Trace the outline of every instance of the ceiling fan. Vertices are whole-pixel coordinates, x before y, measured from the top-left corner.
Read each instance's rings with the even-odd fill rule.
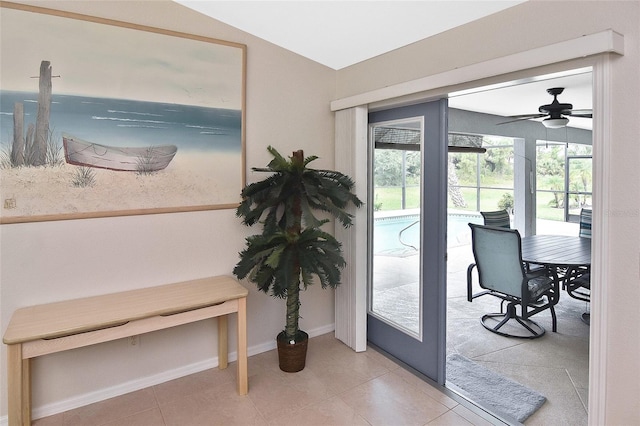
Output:
[[[592,118],[592,110],[585,109],[583,110],[574,110],[572,104],[568,103],[559,103],[556,97],[564,92],[564,88],[549,88],[546,92],[554,97],[552,104],[543,105],[538,108],[539,113],[535,114],[529,114],[510,116],[511,120],[497,124],[504,124],[529,119],[547,117],[541,123],[548,128],[559,128],[564,127],[568,124],[569,120],[566,116],[580,117],[587,118]]]

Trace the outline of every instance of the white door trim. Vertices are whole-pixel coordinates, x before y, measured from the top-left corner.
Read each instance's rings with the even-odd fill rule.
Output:
[[[593,101],[594,105],[593,134],[593,148],[594,222],[593,249],[592,278],[595,284],[591,315],[590,348],[589,425],[604,424],[606,412],[607,356],[607,278],[610,274],[608,254],[604,248],[608,245],[609,235],[607,214],[610,203],[607,190],[610,186],[609,171],[612,167],[607,141],[611,140],[611,53],[623,54],[624,40],[623,36],[609,29],[603,32],[480,63],[439,74],[338,100],[331,103],[332,112],[355,107],[364,108],[371,102],[389,101],[400,97],[460,84],[478,81],[478,86],[483,85],[479,80],[554,64],[560,62],[580,59],[592,55],[591,65],[593,69]],[[336,304],[336,330],[340,327],[349,331],[352,341],[361,343],[350,347],[362,351],[362,341],[366,342],[366,322],[358,321],[337,325],[347,317],[337,311],[342,309]],[[346,143],[357,145],[353,149],[359,149],[357,142],[360,138],[352,139],[343,131],[339,139],[336,122],[336,159]],[[357,305],[349,308],[355,312],[366,312],[366,295],[350,301]],[[357,135],[366,135],[366,122],[353,120],[351,132]],[[346,289],[355,294],[362,293],[361,285],[366,288],[366,280],[361,276],[350,284],[355,287]],[[367,232],[361,229],[357,234],[361,237]],[[585,67],[582,60],[578,68]],[[366,267],[366,263],[357,267]]]
[[[591,278],[595,284],[591,286],[592,299],[591,306],[589,372],[589,397],[588,420],[590,425],[605,425],[606,406],[607,360],[608,301],[607,292],[610,287],[605,284],[610,273],[609,250],[605,249],[609,236],[609,226],[608,213],[610,209],[610,199],[608,190],[611,186],[610,173],[612,166],[610,151],[612,111],[611,98],[611,64],[610,55],[603,55],[593,66],[593,184],[593,220],[595,224],[592,235],[592,250],[593,256]]]
[[[349,212],[354,215],[354,224],[346,229],[341,226],[335,226],[335,236],[342,244],[346,265],[342,273],[342,283],[335,291],[335,336],[357,352],[365,351],[367,344],[367,286],[368,264],[368,215],[366,206]],[[363,201],[367,200],[368,185],[368,109],[365,105],[335,112],[335,168],[353,178],[355,182],[354,193]]]

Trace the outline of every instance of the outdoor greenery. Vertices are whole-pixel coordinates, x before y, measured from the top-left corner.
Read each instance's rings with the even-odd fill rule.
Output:
[[[513,165],[514,161],[513,146],[512,140],[508,138],[495,138],[484,137],[483,146],[487,149],[486,153],[481,155],[475,154],[452,153],[449,156],[450,167],[454,167],[458,177],[459,185],[464,186],[475,186],[479,183],[481,187],[500,188],[513,188]],[[480,181],[478,183],[478,174]]]
[[[405,177],[407,186],[415,185],[419,185],[421,164],[420,152],[394,150],[386,149],[384,150],[377,150],[375,154],[374,168],[375,184],[380,187],[401,186],[403,181],[402,171],[403,159],[406,166],[406,175]]]
[[[484,154],[456,153],[449,154],[449,196],[448,207],[467,211],[507,209],[514,207],[513,195],[514,163],[513,143],[511,138],[495,137],[485,137],[482,144],[488,151]],[[564,220],[565,151],[568,156],[588,157],[571,159],[571,174],[569,178],[569,207],[571,211],[579,211],[581,206],[591,204],[591,146],[575,144],[541,143],[537,150],[537,216],[542,219]],[[405,152],[394,150],[377,150],[375,154],[374,167],[375,184],[374,197],[374,206],[376,210],[394,210],[403,208],[402,203],[403,182],[404,180],[405,208],[419,208],[420,157],[418,152]],[[406,167],[406,175],[402,174],[403,154]]]
[[[504,193],[498,204],[498,207],[503,210],[506,210],[510,212],[513,212],[514,206],[514,198],[512,194],[510,193]]]
[[[537,147],[537,183],[538,211],[542,211],[547,216],[555,216],[549,209],[558,209],[563,212],[566,202],[564,198],[565,176],[565,148],[568,156],[578,156],[591,157],[591,146],[572,144],[558,144],[546,143]],[[591,204],[592,163],[590,158],[575,158],[570,160],[571,164],[568,189],[570,194],[569,203],[569,210],[578,211],[582,206]],[[559,220],[563,219],[561,214]]]

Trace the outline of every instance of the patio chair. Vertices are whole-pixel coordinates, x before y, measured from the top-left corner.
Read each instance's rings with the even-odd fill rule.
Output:
[[[565,281],[565,287],[569,295],[579,300],[590,301],[589,293],[590,289],[590,267],[587,266],[574,269],[566,272]],[[592,210],[582,208],[580,215],[580,220],[579,237],[591,239],[592,217]]]
[[[586,238],[591,238],[592,216],[592,210],[583,208],[580,214],[580,221],[579,236]]]
[[[467,268],[467,298],[469,302],[478,297],[485,295],[491,295],[501,299],[500,313],[485,314],[481,319],[482,325],[490,331],[503,336],[527,338],[540,338],[546,330],[529,317],[548,309],[551,314],[553,331],[557,332],[557,321],[554,307],[559,299],[559,280],[555,271],[544,268],[533,271],[527,271],[522,261],[521,238],[517,230],[483,226],[469,223],[472,233],[472,246],[475,262]],[[473,271],[477,267],[478,282],[483,291],[473,294]],[[519,306],[520,316],[517,312]]]
[[[581,267],[567,272],[567,276],[565,278],[565,289],[570,296],[578,300],[590,302],[590,267]],[[580,215],[580,225],[579,236],[585,238],[591,238],[592,210],[582,208]]]
[[[504,228],[511,229],[510,217],[507,211],[503,209],[503,210],[483,212],[480,212],[483,217],[485,226],[499,227]],[[534,269],[538,269],[541,267],[538,265],[533,265],[529,263],[525,263],[526,271],[530,271]]]
[[[500,227],[507,228],[511,228],[510,220],[510,216],[506,210],[500,210],[498,211],[492,211],[480,212],[483,217],[485,226]]]
[[[574,298],[583,301],[590,302],[590,272],[575,274],[575,278],[570,276],[566,284],[566,290],[569,295]]]

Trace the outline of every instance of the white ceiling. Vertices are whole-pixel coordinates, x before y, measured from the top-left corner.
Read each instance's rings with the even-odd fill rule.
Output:
[[[337,70],[492,14],[521,3],[526,0],[481,0],[464,1],[460,0],[384,1],[337,1],[315,0],[289,1],[261,1],[173,0],[178,3],[320,63]]]
[[[572,103],[574,109],[592,109],[592,73],[590,69],[582,69],[568,72],[552,74],[507,84],[498,87],[492,86],[475,89],[472,93],[451,94],[449,100],[449,107],[465,110],[503,116],[530,114],[537,114],[539,106],[549,104],[553,101],[553,97],[545,91],[550,88],[559,87],[564,88],[563,94],[558,95],[558,101],[562,103]],[[592,129],[592,119],[573,117],[569,117],[569,127]]]
[[[526,1],[522,0],[425,0],[401,1],[379,0],[333,1],[319,0],[278,1],[260,0],[256,1],[174,0],[178,3],[312,60],[337,70],[492,14]],[[504,116],[537,113],[540,105],[551,103],[553,98],[545,92],[550,87],[564,87],[565,91],[559,97],[560,102],[572,103],[575,109],[592,109],[591,72],[582,71],[576,74],[543,76],[507,87],[488,87],[474,93],[450,97],[449,107]],[[571,117],[569,126],[591,129],[591,120]]]

